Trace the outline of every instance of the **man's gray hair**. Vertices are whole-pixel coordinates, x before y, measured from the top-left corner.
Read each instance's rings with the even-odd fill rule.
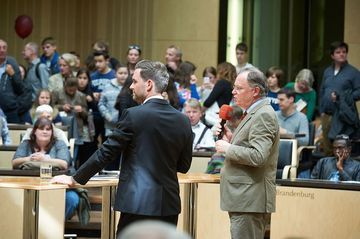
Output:
[[[26,44],[37,56],[39,52],[39,47],[37,43],[33,42],[30,42]]]
[[[148,220],[141,221],[135,222],[130,225],[123,230],[119,235],[118,239],[191,239],[191,237],[184,233],[180,231],[178,231],[174,225],[160,221]]]
[[[153,81],[155,85],[155,89],[156,93],[161,93],[165,91],[167,87],[169,80],[169,75],[166,66],[162,63],[157,61],[143,60],[136,64],[135,69],[141,69],[140,74],[141,78],[145,81],[149,80],[149,79]]]
[[[260,91],[260,96],[263,97],[267,95],[268,91],[268,87],[267,80],[263,72],[261,72],[258,68],[254,67],[247,67],[241,70],[240,70],[239,74],[241,74],[245,72],[248,72],[247,79],[249,86],[253,88],[255,87],[259,87]]]

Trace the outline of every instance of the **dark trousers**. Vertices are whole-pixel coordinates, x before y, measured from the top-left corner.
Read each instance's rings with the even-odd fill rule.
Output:
[[[119,238],[119,235],[125,227],[134,222],[144,220],[155,220],[169,223],[170,224],[177,226],[178,216],[179,215],[163,216],[155,216],[141,215],[126,213],[121,213],[120,218],[117,229],[117,238]]]

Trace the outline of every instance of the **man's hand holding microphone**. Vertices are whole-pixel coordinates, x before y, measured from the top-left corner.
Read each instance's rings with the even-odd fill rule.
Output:
[[[226,125],[226,121],[231,119],[231,114],[233,110],[232,106],[226,105],[222,105],[219,112],[219,118],[220,118],[219,122],[215,127],[215,133],[217,136],[217,140],[215,143],[215,147],[217,152],[220,153],[225,153],[230,145],[232,145],[228,142],[230,142],[232,137],[232,133]]]

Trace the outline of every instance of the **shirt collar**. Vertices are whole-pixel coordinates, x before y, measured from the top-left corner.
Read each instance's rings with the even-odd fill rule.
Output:
[[[243,111],[248,113],[249,112],[255,108],[255,107],[261,103],[266,100],[269,100],[265,97],[261,98],[256,101],[247,109],[243,110]]]
[[[144,104],[151,99],[164,99],[162,95],[156,95],[152,96],[144,100],[143,104]]]

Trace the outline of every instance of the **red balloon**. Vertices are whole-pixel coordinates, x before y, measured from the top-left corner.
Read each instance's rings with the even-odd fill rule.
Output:
[[[15,30],[18,36],[24,39],[31,34],[33,28],[33,24],[32,20],[29,16],[25,15],[21,15],[16,18],[15,25]]]

